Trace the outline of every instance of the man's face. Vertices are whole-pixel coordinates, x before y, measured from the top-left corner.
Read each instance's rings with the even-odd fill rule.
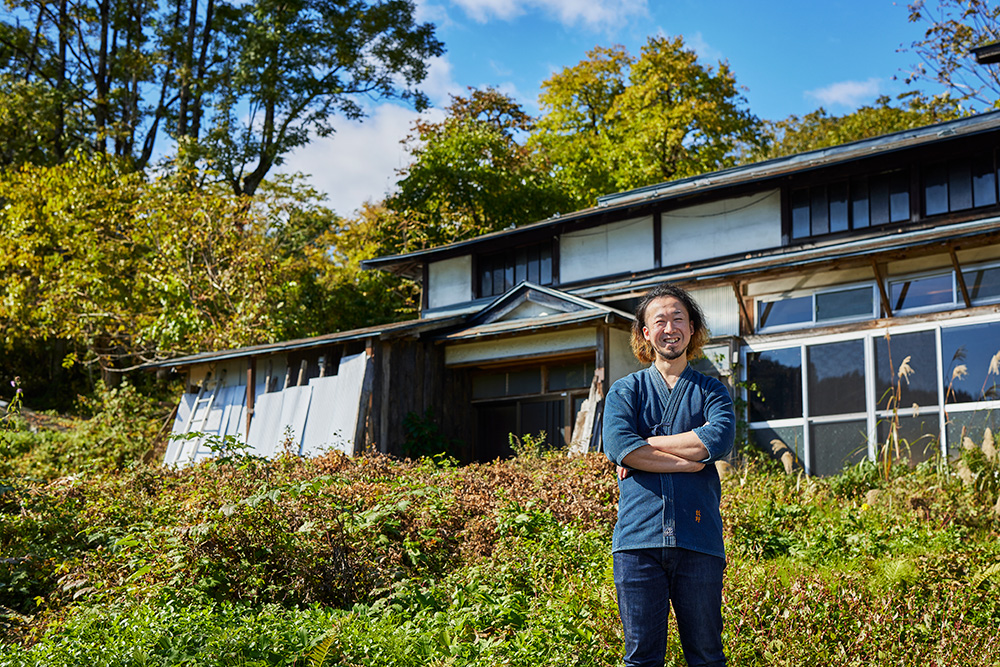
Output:
[[[692,335],[691,326],[687,310],[682,301],[673,297],[665,296],[654,299],[648,306],[645,312],[645,321],[643,329],[644,338],[651,344],[658,358],[666,360],[674,360],[685,354]]]

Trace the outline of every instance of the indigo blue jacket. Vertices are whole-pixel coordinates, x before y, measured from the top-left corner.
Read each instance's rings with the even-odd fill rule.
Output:
[[[731,397],[723,384],[687,366],[671,391],[655,366],[647,368],[620,379],[613,384],[606,398],[604,414],[603,439],[606,456],[619,466],[628,453],[646,444],[646,438],[657,435],[671,435],[694,430],[709,452],[702,471],[691,473],[653,473],[632,469],[626,479],[619,481],[619,508],[612,546],[613,551],[644,548],[679,547],[725,558],[720,507],[721,488],[718,474],[713,462],[725,456],[732,449],[735,433],[735,416]]]

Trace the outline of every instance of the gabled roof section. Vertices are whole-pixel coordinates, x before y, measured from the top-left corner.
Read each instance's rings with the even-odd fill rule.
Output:
[[[524,281],[513,288],[470,317],[467,324],[471,326],[490,324],[498,321],[534,318],[543,318],[547,316],[566,313],[578,313],[584,311],[596,311],[628,320],[632,317],[627,313],[593,301],[551,288]]]
[[[632,315],[618,309],[561,291],[527,282],[522,282],[469,318],[465,325],[437,337],[442,340],[454,342],[508,336],[581,326],[598,320],[622,328],[631,327]]]
[[[525,242],[556,230],[550,228],[570,226],[575,222],[626,210],[632,207],[702,194],[714,193],[725,188],[763,183],[794,174],[951,140],[960,137],[969,137],[1000,129],[1000,110],[986,113],[785,157],[732,168],[601,197],[597,206],[514,228],[482,235],[471,239],[433,248],[363,261],[362,266],[366,269],[387,270],[416,278],[420,276],[420,266],[429,262],[470,253],[473,247],[502,239],[517,242],[523,238]]]

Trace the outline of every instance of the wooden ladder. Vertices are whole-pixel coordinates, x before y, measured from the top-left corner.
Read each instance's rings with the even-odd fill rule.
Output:
[[[210,373],[199,387],[199,392],[188,416],[184,429],[184,434],[191,433],[200,407],[204,406],[204,411],[196,430],[203,431],[215,401],[222,387],[222,379],[212,381]],[[202,439],[202,437],[186,440],[182,447],[178,448],[175,460],[170,463],[178,464],[185,460],[186,454],[191,457],[189,462],[193,463]]]

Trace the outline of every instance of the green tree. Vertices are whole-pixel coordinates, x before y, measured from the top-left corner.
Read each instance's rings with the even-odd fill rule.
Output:
[[[182,0],[139,2],[129,0],[8,0],[9,19],[0,21],[0,75],[5,85],[0,97],[0,143],[10,147],[8,166],[27,159],[36,164],[56,164],[79,149],[119,157],[134,169],[143,169],[151,161],[158,136],[165,131],[178,147],[181,169],[200,164],[218,172],[235,194],[253,195],[270,170],[291,150],[308,142],[311,134],[330,135],[338,118],[358,119],[364,116],[364,101],[374,98],[402,98],[423,109],[427,99],[416,87],[426,76],[428,60],[444,52],[431,24],[417,24],[411,0],[249,0]],[[17,109],[28,95],[37,97],[35,118],[19,119]],[[18,133],[17,120],[29,120],[30,134]]]
[[[118,372],[137,363],[185,353],[230,348],[333,331],[351,325],[336,307],[341,291],[348,290],[347,281],[331,282],[327,277],[336,263],[326,249],[343,222],[318,202],[315,193],[286,182],[265,186],[251,202],[218,186],[198,186],[177,175],[147,180],[112,158],[84,157],[53,167],[25,166],[0,181],[0,196],[6,204],[0,214],[0,348],[18,358],[39,357],[40,345],[69,365],[77,363],[101,368],[106,380],[115,381]]]
[[[717,71],[699,64],[696,54],[685,48],[681,36],[673,39],[650,38],[637,61],[631,66],[629,86],[617,98],[610,112],[617,130],[610,156],[618,189],[628,189],[664,181],[696,175],[735,164],[739,146],[757,141],[758,119],[743,107],[746,103],[726,62],[720,62]]]
[[[946,96],[927,98],[917,92],[901,94],[895,100],[901,104],[895,105],[889,96],[880,96],[873,105],[866,105],[853,112],[840,116],[830,115],[823,107],[801,117],[794,115],[780,121],[768,121],[764,123],[764,143],[747,151],[745,161],[752,162],[810,151],[928,125],[956,118],[962,114],[957,102]]]
[[[686,48],[682,38],[650,37],[638,58],[631,57],[621,46],[593,49],[585,60],[556,74],[544,83],[540,102],[543,113],[531,141],[556,165],[556,173],[579,206],[593,204],[597,195],[694,175],[735,164],[741,145],[756,143],[759,120],[744,107],[746,103],[727,64],[721,61],[716,68],[701,64],[694,52]]]
[[[326,137],[334,132],[333,120],[339,113],[352,120],[363,117],[365,99],[399,97],[409,101],[419,110],[427,106],[427,97],[415,87],[426,77],[428,60],[443,53],[443,44],[434,37],[432,24],[416,24],[411,0],[383,0],[371,3],[360,0],[255,0],[241,9],[225,29],[231,55],[223,65],[213,127],[203,143],[202,154],[220,169],[231,189],[238,194],[253,194],[273,166],[289,151],[308,142],[311,131]]]
[[[397,253],[436,245],[539,220],[570,207],[570,202],[560,191],[547,162],[517,140],[532,129],[532,120],[512,98],[494,89],[471,90],[467,97],[453,96],[445,120],[438,122],[418,121],[407,141],[413,160],[401,173],[397,192],[385,203],[396,215],[385,223],[396,225]]]
[[[613,138],[610,134],[610,119],[615,101],[625,90],[627,72],[633,60],[622,46],[597,47],[588,52],[586,59],[553,75],[543,83],[539,100],[543,112],[528,143],[551,159],[558,179],[577,207],[584,207],[594,202],[599,196],[616,190],[611,167],[606,160]]]
[[[938,0],[930,3],[920,0],[908,4],[909,22],[925,24],[924,37],[901,49],[912,53],[919,59],[905,78],[907,83],[922,81],[941,85],[958,101],[969,108],[996,108],[1000,102],[1000,70],[997,65],[979,66],[970,50],[1000,40],[1000,5],[983,0]]]

